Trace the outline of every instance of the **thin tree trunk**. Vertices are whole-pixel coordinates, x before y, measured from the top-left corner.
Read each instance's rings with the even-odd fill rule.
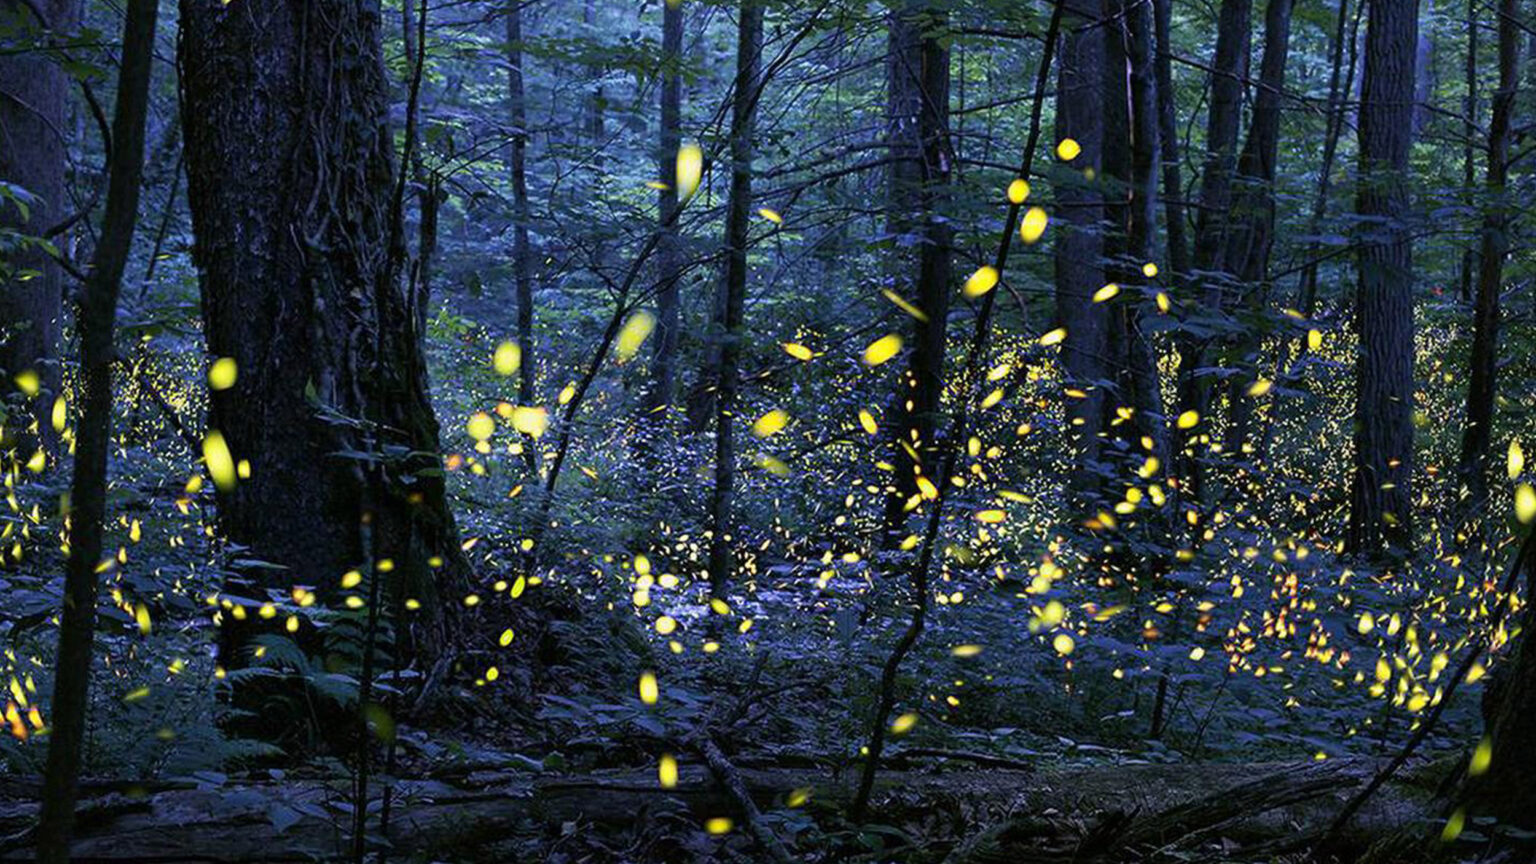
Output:
[[[1096,0],[1067,2],[1059,59],[1054,132],[1057,141],[1075,140],[1082,152],[1070,165],[1074,172],[1055,186],[1054,228],[1055,326],[1066,330],[1060,351],[1065,378],[1067,415],[1078,470],[1070,473],[1069,485],[1081,496],[1096,489],[1103,414],[1107,395],[1099,382],[1106,378],[1108,316],[1104,305],[1091,302],[1092,295],[1104,284],[1102,221],[1104,211],[1100,187],[1092,178],[1100,171],[1104,129],[1103,96],[1104,36],[1093,23],[1100,16]]]
[[[16,447],[30,449],[49,431],[49,412],[60,389],[59,341],[63,293],[62,270],[40,245],[11,252],[0,268],[0,450]],[[33,196],[24,215],[15,204],[0,199],[0,226],[36,238],[68,217],[64,176],[66,143],[64,135],[69,78],[62,67],[40,48],[0,56],[0,182],[17,185]],[[10,32],[20,41],[34,37],[40,42],[59,39],[76,23],[75,0],[0,0],[0,28],[15,27]],[[35,398],[20,392],[15,379],[25,371],[38,375],[40,390]],[[35,420],[40,436],[33,436],[28,428]]]
[[[1524,71],[1528,96],[1527,103],[1536,103],[1536,28],[1527,31],[1527,54]],[[1525,109],[1536,115],[1536,104],[1531,104]]]
[[[1520,55],[1517,0],[1502,0],[1500,7],[1499,38],[1499,87],[1493,98],[1487,146],[1486,202],[1481,231],[1478,278],[1465,421],[1459,464],[1461,477],[1467,491],[1467,512],[1476,513],[1486,502],[1489,458],[1497,392],[1498,350],[1503,263],[1510,246],[1511,208],[1506,193],[1512,121],[1520,74]]]
[[[1191,265],[1182,200],[1184,195],[1179,146],[1178,115],[1172,73],[1171,21],[1173,0],[1155,0],[1156,49],[1157,53],[1155,65],[1159,108],[1159,134],[1161,153],[1167,259],[1171,272],[1170,276],[1176,286],[1189,277]]]
[[[592,164],[600,174],[604,163],[604,149],[606,134],[606,99],[603,77],[606,71],[601,63],[588,63],[587,72],[595,81],[587,98],[587,135],[593,150]],[[597,15],[596,0],[585,0],[583,7],[583,20],[589,36],[595,35],[597,31]]]
[[[126,8],[104,223],[82,299],[77,325],[80,333],[84,403],[76,433],[69,530],[69,553],[52,703],[51,727],[37,845],[39,863],[68,862],[89,695],[97,599],[97,570],[102,559],[108,463],[111,441],[113,339],[119,290],[133,241],[141,183],[148,98],[158,6],[157,0],[132,0]]]
[[[1325,134],[1318,183],[1308,229],[1309,236],[1316,236],[1322,227],[1323,220],[1327,213],[1338,146],[1345,123],[1344,104],[1349,94],[1354,92],[1354,80],[1357,63],[1358,28],[1366,0],[1358,0],[1353,25],[1349,26],[1349,0],[1341,0],[1331,47],[1331,68]],[[1298,289],[1297,306],[1304,316],[1309,318],[1315,313],[1317,301],[1317,282],[1322,249],[1319,243],[1312,241],[1308,246]],[[1347,64],[1344,60],[1346,41],[1349,47]]]
[[[413,50],[412,43],[425,47],[427,20],[424,8],[419,16],[411,13],[412,0],[402,0],[404,25],[415,31],[405,45],[407,61],[407,108],[401,173],[396,182],[402,196],[400,203],[402,209],[397,219],[393,210],[389,215],[392,250],[405,270],[409,256],[404,235],[404,190],[409,185],[403,180],[408,175],[414,187],[418,208],[417,248],[415,259],[408,262],[407,303],[414,311],[417,332],[426,332],[433,264],[436,256],[440,207],[446,197],[442,189],[440,175],[426,169],[420,146],[420,96],[425,60],[424,54]]]
[[[710,519],[709,576],[713,595],[724,594],[733,569],[732,541],[735,463],[734,423],[739,386],[739,365],[748,275],[747,251],[750,227],[753,144],[764,10],[759,0],[743,0],[739,14],[736,73],[733,93],[731,137],[731,182],[726,225],[726,268],[720,290],[722,319],[718,322],[721,338],[719,391],[716,400],[716,449]]]
[[[939,491],[927,514],[923,535],[910,569],[911,613],[908,624],[882,665],[868,742],[855,796],[849,807],[850,819],[857,824],[863,821],[885,744],[888,719],[895,706],[897,679],[902,663],[924,633],[929,600],[929,575],[935,554],[940,528],[944,521],[946,497],[953,487],[948,478],[954,477],[968,432],[970,405],[980,385],[986,361],[991,321],[998,291],[997,287],[982,296],[977,308],[969,347],[962,366],[962,393],[945,439],[942,462],[935,468],[934,481]],[[1056,43],[1063,24],[1066,2],[1054,6],[1036,75],[1028,133],[1017,176],[1030,177],[1042,128],[1041,119]],[[1022,202],[1010,202],[991,267],[999,274],[1006,273],[1014,233],[1023,212]]]
[[[518,372],[518,404],[531,407],[535,402],[537,352],[533,336],[534,311],[533,290],[533,252],[530,241],[529,225],[531,212],[526,173],[526,160],[528,140],[525,86],[521,3],[514,1],[507,13],[506,27],[510,118],[513,138],[510,153],[510,170],[512,183],[514,232],[513,257],[516,311],[516,334],[521,360]],[[524,442],[524,461],[531,471],[537,465],[537,444],[531,439]]]
[[[1206,140],[1194,245],[1195,284],[1199,286],[1201,315],[1213,315],[1225,308],[1224,293],[1228,277],[1220,272],[1231,201],[1232,180],[1238,153],[1243,87],[1248,75],[1251,32],[1251,0],[1222,0],[1212,70]],[[1207,365],[1210,339],[1186,334],[1180,338],[1180,360],[1178,384],[1178,414],[1194,411],[1202,417],[1208,415],[1212,383],[1197,371]],[[1197,425],[1188,429],[1173,428],[1172,452],[1178,463],[1172,466],[1186,494],[1197,501],[1203,496],[1203,476],[1200,468],[1198,439],[1207,427]]]
[[[1426,25],[1419,28],[1415,51],[1415,83],[1414,94],[1415,108],[1413,120],[1413,137],[1418,139],[1433,116],[1432,103],[1438,80],[1437,70],[1434,62],[1436,47],[1431,26],[1435,19],[1434,0],[1422,0],[1425,8],[1423,20]]]
[[[1468,0],[1465,21],[1468,40],[1464,67],[1466,94],[1464,102],[1463,182],[1469,209],[1475,206],[1475,163],[1477,128],[1478,92],[1479,0]],[[1472,302],[1472,289],[1476,264],[1476,251],[1469,246],[1462,255],[1459,283],[1461,302]]]
[[[894,491],[887,497],[883,534],[888,547],[902,538],[907,515],[919,501],[917,476],[932,472],[942,391],[951,285],[953,232],[938,208],[949,180],[951,161],[948,144],[950,74],[944,15],[938,7],[906,4],[892,11],[888,73],[892,161],[890,230],[895,234],[915,237],[918,248],[915,286],[898,284],[924,316],[913,321],[913,343],[908,354],[908,366],[893,401],[889,429],[893,436]]]
[[[1105,28],[1103,172],[1112,191],[1106,199],[1107,232],[1104,247],[1107,281],[1129,288],[1145,282],[1142,267],[1147,260],[1156,221],[1158,163],[1158,113],[1153,60],[1153,16],[1148,4],[1134,0],[1105,0],[1103,11],[1108,24]],[[1167,435],[1153,347],[1142,326],[1143,304],[1140,291],[1131,290],[1109,305],[1108,347],[1120,404],[1104,408],[1127,407],[1133,411],[1133,420],[1120,427],[1142,452],[1166,464]]]
[[[1344,102],[1347,94],[1353,92],[1359,29],[1364,0],[1356,6],[1351,25],[1348,0],[1341,0],[1330,46],[1330,74],[1322,157],[1318,182],[1306,234],[1311,237],[1319,236],[1328,209],[1333,171],[1345,118]],[[1319,265],[1322,255],[1322,245],[1315,239],[1308,243],[1294,303],[1305,319],[1309,319],[1316,313]],[[1296,338],[1283,337],[1276,362],[1276,378],[1289,379]],[[1276,417],[1272,412],[1263,425],[1260,449],[1266,452],[1273,439]],[[1344,59],[1348,43],[1348,62]]]
[[[676,168],[681,142],[682,50],[684,15],[682,0],[666,0],[663,4],[663,24],[660,117],[661,146],[658,158],[659,170],[658,217],[663,233],[657,252],[657,327],[653,337],[652,380],[646,407],[647,413],[655,413],[658,429],[670,425],[670,409],[676,398],[676,372],[681,323],[680,278],[684,263],[680,237],[675,226],[678,200]]]
[[[1221,0],[1207,126],[1207,149],[1201,181],[1200,209],[1197,219],[1194,266],[1204,272],[1220,267],[1238,151],[1244,83],[1248,78],[1251,31],[1251,0]],[[1206,295],[1220,294],[1220,285],[1208,284]]]
[[[1373,554],[1390,545],[1404,551],[1412,540],[1411,484],[1414,461],[1413,272],[1411,233],[1402,218],[1408,210],[1408,161],[1413,129],[1417,16],[1416,3],[1400,0],[1370,0],[1359,134],[1360,165],[1356,209],[1362,220],[1357,256],[1358,276],[1356,318],[1360,347],[1357,357],[1354,456],[1347,548],[1356,553]]]
[[[556,438],[545,476],[538,516],[530,530],[531,547],[523,559],[524,568],[529,570],[536,565],[543,550],[540,541],[551,524],[550,515],[561,472],[574,437],[574,421],[617,339],[626,317],[635,307],[630,298],[643,270],[659,246],[664,231],[673,226],[665,223],[652,232],[636,253],[614,291],[614,309],[581,377],[576,381],[573,393],[554,425]],[[785,43],[788,52],[818,24],[817,17],[812,17]],[[770,65],[755,82],[752,107],[755,113],[756,101],[777,67]],[[761,24],[758,29],[760,47]]]
[[[1255,401],[1247,392],[1257,378],[1265,324],[1262,316],[1268,301],[1268,268],[1274,237],[1275,210],[1274,187],[1281,116],[1281,100],[1288,57],[1292,0],[1270,0],[1266,9],[1265,38],[1258,90],[1248,136],[1237,167],[1238,181],[1232,204],[1230,226],[1223,252],[1223,270],[1237,277],[1247,318],[1235,344],[1235,363],[1243,372],[1234,378],[1228,402],[1230,411],[1225,450],[1238,456],[1249,443]]]

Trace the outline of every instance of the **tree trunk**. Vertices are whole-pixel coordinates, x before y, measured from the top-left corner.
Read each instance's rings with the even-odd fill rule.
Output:
[[[1067,390],[1066,408],[1078,469],[1070,473],[1069,483],[1079,495],[1091,494],[1097,486],[1096,467],[1100,459],[1102,419],[1107,396],[1100,382],[1106,378],[1108,318],[1104,305],[1090,302],[1093,295],[1104,283],[1102,221],[1104,211],[1100,187],[1094,179],[1101,167],[1104,116],[1102,111],[1104,36],[1093,24],[1100,14],[1095,0],[1075,0],[1068,5],[1061,40],[1055,116],[1056,141],[1073,139],[1082,149],[1061,180],[1053,183],[1055,196],[1054,219],[1055,326],[1067,331],[1060,350]]]
[[[1228,277],[1220,272],[1230,212],[1232,182],[1238,151],[1243,89],[1249,71],[1251,0],[1221,0],[1207,120],[1206,151],[1200,185],[1200,208],[1197,215],[1193,265],[1195,274],[1193,282],[1199,287],[1201,314],[1212,317],[1225,307],[1223,296]],[[1206,365],[1212,338],[1186,334],[1181,337],[1178,388],[1178,414],[1194,411],[1203,418],[1209,413],[1211,382],[1197,372]],[[1196,426],[1184,431],[1174,427],[1172,451],[1179,464],[1172,466],[1186,493],[1197,502],[1203,496],[1198,439],[1208,427]]]
[[[1475,206],[1475,164],[1478,104],[1479,5],[1478,0],[1468,0],[1464,22],[1467,34],[1467,46],[1464,69],[1466,93],[1464,100],[1463,184],[1469,210]],[[1459,277],[1459,295],[1462,301],[1468,303],[1472,302],[1476,251],[1469,246],[1463,252]]]
[[[131,0],[126,9],[104,221],[81,302],[78,319],[84,401],[76,434],[64,607],[61,614],[48,753],[37,846],[38,862],[68,862],[82,746],[87,717],[97,599],[97,570],[102,559],[108,459],[111,450],[112,378],[115,319],[120,286],[132,245],[142,176],[145,132],[158,0]]]
[[[1171,33],[1173,0],[1155,0],[1156,54],[1155,66],[1159,109],[1159,134],[1161,153],[1167,258],[1171,280],[1176,285],[1189,277],[1191,264],[1186,231],[1184,207],[1182,201],[1184,193],[1180,157],[1176,95],[1173,88]]]
[[[1338,145],[1345,121],[1345,96],[1353,92],[1359,29],[1364,0],[1356,6],[1352,24],[1348,0],[1341,0],[1330,45],[1330,73],[1322,157],[1316,191],[1306,233],[1310,238],[1319,236],[1328,209]],[[1305,320],[1316,314],[1319,265],[1323,256],[1323,245],[1313,239],[1306,246],[1294,304]],[[1281,339],[1276,366],[1276,378],[1289,381],[1295,340],[1287,336]],[[1273,440],[1276,419],[1273,411],[1264,424],[1260,449],[1267,450]],[[1348,61],[1344,60],[1348,43]]]
[[[64,179],[66,113],[69,78],[46,50],[37,49],[0,56],[0,183],[15,184],[31,196],[24,215],[14,203],[0,198],[0,227],[37,239],[70,216]],[[28,244],[0,261],[0,451],[14,447],[30,449],[38,442],[28,429],[35,420],[40,433],[46,436],[53,399],[60,393],[60,365],[57,358],[62,304],[62,270],[40,245]],[[0,27],[14,34],[18,40],[44,41],[58,38],[75,25],[75,0],[0,0]],[[19,391],[15,377],[29,370],[39,377],[40,391],[35,398]],[[21,403],[31,398],[30,410]]]
[[[600,175],[603,166],[606,134],[606,99],[603,77],[606,70],[601,63],[588,63],[587,72],[594,82],[586,103],[586,132],[593,150],[592,163]],[[596,38],[597,28],[597,10],[595,0],[585,0],[583,7],[583,20],[588,38]]]
[[[1200,208],[1197,220],[1194,267],[1202,271],[1210,271],[1220,267],[1229,211],[1233,176],[1237,160],[1244,85],[1248,77],[1251,31],[1251,0],[1221,0],[1207,126],[1207,143],[1201,185]],[[1206,295],[1220,296],[1220,285],[1207,282]]]
[[[917,476],[935,469],[937,420],[941,402],[951,284],[952,231],[939,210],[949,178],[952,158],[947,148],[950,76],[944,14],[939,8],[909,3],[895,8],[891,15],[888,72],[890,137],[892,155],[890,232],[900,237],[914,237],[918,248],[916,285],[906,284],[898,277],[897,287],[925,316],[913,320],[913,338],[906,373],[898,386],[888,426],[893,435],[894,491],[887,498],[884,524],[886,545],[901,541],[907,516],[919,500]]]
[[[1431,28],[1427,26],[1419,29],[1416,42],[1413,132],[1413,137],[1418,138],[1427,126],[1433,116],[1432,102],[1438,83],[1438,76],[1434,61],[1436,47]],[[1424,22],[1431,25],[1435,19],[1434,0],[1424,0],[1425,9]]]
[[[413,630],[418,650],[431,655],[446,645],[441,598],[458,599],[466,569],[441,477],[437,422],[430,406],[415,294],[403,285],[399,187],[395,184],[377,6],[356,0],[224,5],[182,0],[180,44],[188,185],[209,353],[236,362],[239,376],[232,387],[211,393],[209,427],[222,433],[235,459],[249,462],[249,475],[219,491],[220,524],[227,539],[244,547],[243,555],[284,568],[256,568],[230,586],[232,593],[265,597],[267,591],[311,585],[324,601],[336,596],[341,575],[371,559],[363,537],[370,530],[384,539],[379,557],[391,559],[408,597],[424,605]],[[385,460],[384,494],[369,504],[366,475],[375,459]],[[225,620],[224,661],[234,663],[246,629]],[[365,452],[371,438],[382,452]]]
[[[1536,29],[1527,30],[1527,55],[1524,70],[1528,95],[1527,102],[1531,103],[1526,110],[1536,115]]]
[[[1347,545],[1355,553],[1374,554],[1386,546],[1406,548],[1412,537],[1413,406],[1414,388],[1412,240],[1402,216],[1408,211],[1407,174],[1413,127],[1417,17],[1416,3],[1399,0],[1370,0],[1359,132],[1360,173],[1355,207],[1362,221],[1357,257],[1358,274],[1356,320],[1360,345],[1357,359],[1354,463]]]
[[[1353,27],[1349,27],[1349,0],[1341,0],[1331,47],[1331,68],[1325,134],[1318,184],[1307,234],[1317,236],[1328,208],[1333,170],[1339,141],[1345,124],[1344,104],[1348,95],[1354,92],[1354,75],[1357,64],[1358,27],[1365,0],[1358,0]],[[1298,290],[1297,306],[1304,316],[1311,317],[1316,310],[1318,265],[1322,252],[1321,245],[1314,241],[1308,245]],[[1349,47],[1347,64],[1344,58],[1346,41]]]
[[[526,174],[528,136],[523,64],[522,3],[514,2],[508,10],[506,25],[510,119],[513,137],[510,155],[510,168],[513,196],[514,241],[513,250],[516,314],[516,336],[521,359],[518,371],[518,404],[525,407],[535,404],[536,368],[537,355],[533,335],[534,312],[533,299],[533,252],[530,241],[529,226],[531,213]],[[531,471],[537,464],[537,443],[530,439],[524,442],[524,461]]]
[[[1473,336],[1464,429],[1459,463],[1461,478],[1468,491],[1467,512],[1476,513],[1486,501],[1489,457],[1497,391],[1497,368],[1503,262],[1508,253],[1511,210],[1506,191],[1513,111],[1519,83],[1520,55],[1517,0],[1502,0],[1499,22],[1499,87],[1493,97],[1488,139],[1486,187],[1488,198],[1482,224]]]
[[[1131,0],[1105,0],[1103,14],[1110,23],[1105,28],[1103,172],[1111,192],[1105,199],[1108,230],[1104,245],[1107,281],[1129,288],[1145,282],[1142,267],[1147,260],[1156,223],[1158,159],[1158,113],[1153,61],[1153,16],[1148,4]],[[1167,439],[1153,347],[1142,328],[1143,301],[1140,290],[1129,290],[1121,299],[1108,303],[1108,347],[1119,405],[1104,408],[1127,407],[1133,411],[1133,421],[1121,425],[1125,438],[1165,465]]]
[[[658,429],[669,425],[670,408],[676,397],[676,371],[681,322],[680,288],[679,282],[684,263],[680,237],[675,224],[679,203],[676,172],[677,159],[681,144],[682,49],[684,14],[681,0],[665,0],[663,5],[662,68],[661,72],[659,182],[663,185],[658,194],[658,220],[663,234],[657,252],[657,324],[652,345],[652,382],[646,405],[647,412],[659,414],[655,419]]]
[[[731,138],[731,179],[726,226],[726,268],[720,288],[722,318],[717,324],[721,335],[719,391],[716,400],[716,444],[714,485],[711,498],[709,573],[712,592],[716,597],[724,593],[733,569],[732,543],[735,466],[734,423],[739,385],[739,365],[748,274],[747,250],[750,226],[753,145],[764,10],[759,0],[743,0],[739,15],[736,74],[733,91]]]
[[[1237,277],[1246,314],[1236,341],[1236,361],[1243,373],[1235,378],[1229,397],[1230,412],[1225,450],[1238,455],[1249,442],[1254,402],[1247,390],[1257,378],[1265,325],[1263,315],[1268,299],[1268,266],[1274,238],[1275,208],[1274,187],[1281,116],[1281,101],[1288,57],[1292,0],[1270,0],[1266,9],[1265,38],[1258,90],[1248,135],[1237,167],[1237,186],[1232,203],[1230,225],[1222,254],[1224,271]]]

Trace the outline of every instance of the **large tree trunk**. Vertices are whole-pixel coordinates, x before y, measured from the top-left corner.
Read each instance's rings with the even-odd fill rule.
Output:
[[[1519,81],[1520,52],[1516,0],[1502,0],[1499,28],[1499,89],[1494,93],[1487,148],[1486,202],[1481,234],[1473,339],[1463,437],[1459,463],[1461,478],[1468,492],[1467,512],[1475,513],[1486,502],[1488,465],[1496,396],[1500,305],[1504,258],[1508,254],[1511,210],[1506,194],[1512,118]]]
[[[533,301],[533,272],[534,262],[529,229],[531,214],[526,173],[528,139],[525,86],[521,3],[513,3],[507,12],[506,35],[508,46],[508,76],[510,119],[513,137],[510,155],[514,227],[513,260],[516,312],[516,336],[521,358],[518,373],[518,404],[524,406],[535,404],[536,364],[537,355],[533,337],[534,310]],[[533,440],[524,441],[524,463],[531,469],[537,465],[537,447]]]
[[[1099,382],[1105,378],[1108,324],[1105,306],[1091,302],[1092,295],[1104,284],[1103,243],[1100,225],[1104,213],[1100,187],[1093,179],[1100,169],[1103,144],[1102,73],[1104,62],[1104,37],[1092,23],[1098,18],[1098,3],[1080,0],[1068,4],[1061,40],[1055,116],[1056,141],[1072,139],[1080,145],[1081,153],[1053,184],[1055,196],[1054,217],[1055,326],[1067,331],[1060,350],[1065,379],[1067,416],[1078,469],[1070,473],[1069,483],[1077,494],[1090,494],[1097,486],[1095,470],[1100,458],[1102,417],[1107,396]]]
[[[1265,324],[1262,316],[1268,301],[1268,266],[1274,238],[1275,202],[1273,191],[1281,116],[1281,102],[1288,56],[1292,0],[1270,0],[1266,8],[1265,37],[1258,91],[1247,138],[1237,166],[1237,185],[1232,202],[1230,224],[1222,251],[1223,270],[1237,278],[1246,313],[1236,344],[1236,362],[1243,372],[1234,381],[1229,397],[1230,412],[1225,450],[1238,455],[1249,442],[1254,402],[1247,390],[1257,378]]]
[[[907,515],[919,500],[917,476],[935,469],[937,420],[941,402],[951,284],[952,230],[939,211],[949,179],[952,157],[948,150],[950,72],[944,14],[939,7],[905,1],[891,12],[887,72],[891,155],[889,231],[903,244],[909,236],[918,248],[915,284],[898,276],[895,288],[925,315],[914,320],[906,374],[898,386],[888,427],[893,436],[894,490],[887,498],[884,526],[886,544],[901,540]],[[899,273],[909,270],[903,257]]]
[[[78,321],[84,401],[76,436],[68,542],[69,551],[50,721],[51,727],[37,849],[39,863],[68,862],[83,738],[87,719],[97,599],[97,573],[102,559],[108,458],[111,449],[112,365],[116,357],[113,343],[119,290],[133,242],[141,183],[149,87],[159,0],[133,0],[126,9],[104,221],[80,305]]]
[[[1413,275],[1411,234],[1403,219],[1409,205],[1406,182],[1413,127],[1417,17],[1416,3],[1399,0],[1370,0],[1359,132],[1360,174],[1355,207],[1362,221],[1357,257],[1358,274],[1356,320],[1360,343],[1357,360],[1354,462],[1347,546],[1356,553],[1376,553],[1386,545],[1406,547],[1412,536],[1411,489],[1413,466]]]
[[[670,408],[676,397],[676,372],[681,323],[680,278],[684,263],[680,237],[675,225],[679,204],[676,169],[681,142],[682,47],[684,15],[682,0],[665,0],[663,7],[662,67],[661,73],[659,179],[662,187],[658,194],[658,220],[662,237],[657,250],[657,324],[652,346],[652,382],[646,405],[647,412],[661,415],[653,418],[658,428],[670,426]]]
[[[26,215],[13,203],[0,198],[0,226],[37,239],[70,216],[64,179],[68,75],[43,49],[0,55],[0,182],[21,187],[31,198]],[[37,439],[27,430],[35,420],[41,433],[49,429],[49,411],[60,390],[60,366],[57,360],[62,302],[62,270],[40,245],[29,243],[17,252],[8,252],[0,263],[0,451],[16,446],[33,447]],[[60,36],[75,24],[75,0],[0,0],[0,28],[41,43]],[[29,370],[38,376],[41,390],[28,411],[21,403],[29,397],[17,391],[16,376]]]
[[[736,74],[733,93],[731,139],[731,182],[726,225],[726,265],[718,306],[723,316],[717,325],[721,335],[719,392],[715,401],[716,415],[715,477],[711,500],[711,537],[709,551],[709,575],[713,594],[720,596],[728,585],[733,565],[732,543],[735,466],[734,424],[739,386],[739,367],[748,272],[747,249],[749,239],[753,149],[764,8],[759,0],[743,0],[739,16]]]
[[[465,566],[439,466],[438,426],[430,405],[415,293],[402,284],[398,208],[377,5],[357,0],[310,0],[228,5],[182,0],[180,48],[188,181],[209,353],[236,361],[239,376],[232,387],[211,393],[210,428],[221,432],[236,460],[249,461],[249,475],[218,494],[224,536],[246,548],[241,555],[285,568],[255,568],[229,589],[238,596],[312,585],[324,600],[335,596],[341,575],[372,558],[363,540],[369,530],[382,539],[378,557],[391,559],[407,597],[423,603],[417,648],[430,653],[445,644],[440,596],[461,591]],[[365,477],[381,454],[388,481],[372,492]],[[226,663],[243,637],[226,622]],[[371,441],[380,454],[364,454]]]

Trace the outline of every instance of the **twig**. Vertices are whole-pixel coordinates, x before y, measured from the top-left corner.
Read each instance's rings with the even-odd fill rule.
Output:
[[[739,772],[719,747],[707,729],[702,729],[690,735],[684,742],[702,756],[711,773],[741,809],[748,829],[760,846],[779,864],[790,864],[794,859],[762,819],[762,815],[751,796]]]
[[[143,390],[147,393],[190,452],[196,454],[200,452],[202,443],[185,425],[179,416],[160,391],[145,375],[141,366],[135,369],[135,376]]]
[[[935,748],[918,747],[907,748],[893,754],[893,758],[906,757],[918,758],[923,757],[938,758],[969,762],[986,767],[1023,771],[1034,771],[1037,767],[1030,762],[982,753]]]

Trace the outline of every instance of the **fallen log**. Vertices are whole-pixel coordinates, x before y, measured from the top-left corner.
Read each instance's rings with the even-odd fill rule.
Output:
[[[1274,767],[1257,777],[1170,805],[1156,807],[1136,798],[1097,810],[1079,808],[1070,816],[1055,808],[1019,811],[958,845],[946,860],[946,864],[1001,864],[1017,862],[1097,862],[1189,859],[1198,845],[1211,842],[1228,854],[1247,843],[1266,848],[1297,837],[1318,837],[1329,816],[1346,800],[1346,793],[1362,785],[1376,767],[1371,760],[1336,760],[1329,762]],[[1374,828],[1388,828],[1391,821],[1378,818]],[[1203,766],[1180,766],[1187,771],[1203,771]]]

